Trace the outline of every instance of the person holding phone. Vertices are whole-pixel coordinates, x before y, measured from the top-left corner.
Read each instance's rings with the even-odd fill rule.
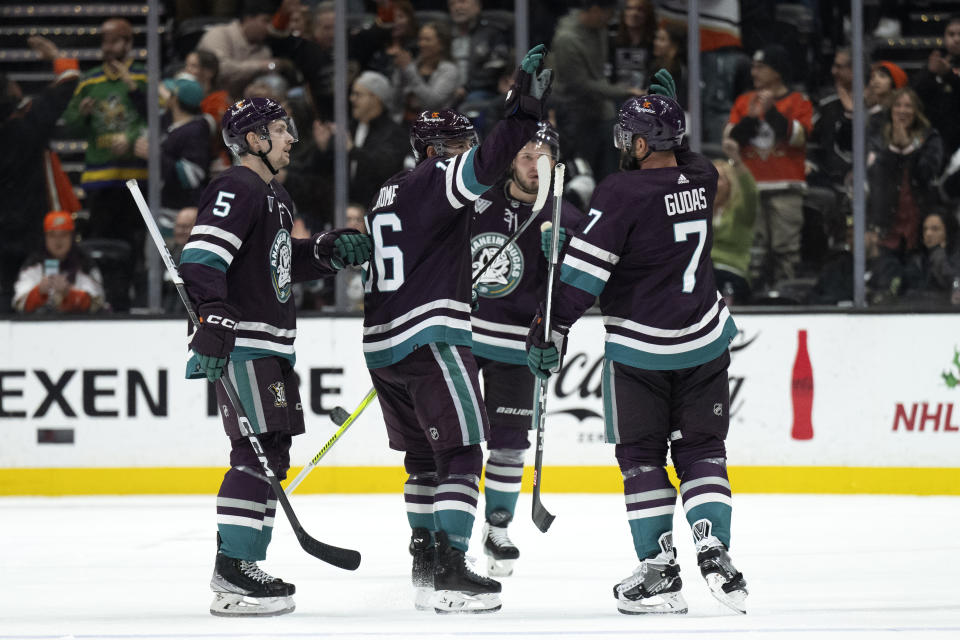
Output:
[[[93,313],[103,307],[104,293],[101,274],[91,258],[74,242],[74,222],[70,214],[64,211],[54,211],[47,214],[44,220],[45,249],[28,257],[20,271],[15,287],[13,305],[18,313]]]
[[[943,39],[943,48],[933,49],[928,58],[927,67],[918,74],[914,87],[925,108],[925,112],[931,123],[942,135],[944,144],[944,160],[949,159],[954,151],[960,146],[960,123],[956,116],[960,108],[960,13],[946,21]]]

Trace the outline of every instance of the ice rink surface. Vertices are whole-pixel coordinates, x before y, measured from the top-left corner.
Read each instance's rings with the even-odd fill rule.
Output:
[[[680,616],[627,616],[617,613],[611,587],[636,567],[621,495],[544,494],[544,504],[558,516],[550,532],[542,535],[529,520],[530,494],[523,494],[510,532],[522,554],[513,577],[504,579],[502,612],[484,615],[441,616],[413,610],[409,580],[408,529],[401,495],[293,495],[293,505],[309,533],[323,541],[360,550],[364,560],[356,573],[335,569],[303,553],[281,513],[264,569],[297,585],[297,611],[287,616],[259,619],[218,619],[207,613],[211,597],[208,585],[215,552],[214,497],[0,498],[0,638],[218,639],[371,638],[438,640],[449,638],[750,638],[840,638],[849,640],[895,638],[960,638],[960,497],[777,495],[734,495],[732,558],[749,583],[748,614],[742,617],[722,607],[709,594],[695,563],[688,528],[678,507],[675,533],[689,614]],[[470,553],[484,571],[478,523]]]

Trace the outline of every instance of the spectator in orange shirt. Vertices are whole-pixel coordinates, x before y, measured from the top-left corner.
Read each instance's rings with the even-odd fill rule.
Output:
[[[761,277],[763,284],[771,285],[783,279],[793,278],[800,258],[800,241],[803,222],[803,194],[806,188],[805,173],[806,142],[812,127],[813,106],[809,99],[801,93],[790,90],[785,83],[792,62],[785,48],[777,44],[770,44],[755,53],[751,70],[755,89],[739,96],[735,102],[723,137],[736,143],[744,163],[756,179],[761,206],[755,230],[755,245],[765,250],[765,264]]]
[[[90,257],[73,243],[75,226],[71,215],[64,211],[55,211],[47,214],[44,220],[45,250],[27,258],[16,282],[13,305],[18,312],[29,313],[93,313],[103,305],[104,295],[102,276]]]

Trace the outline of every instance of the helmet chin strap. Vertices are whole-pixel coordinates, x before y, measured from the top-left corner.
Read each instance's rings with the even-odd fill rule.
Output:
[[[648,146],[645,154],[639,158],[634,155],[631,148],[629,152],[625,150],[621,151],[620,166],[620,170],[630,170],[641,169],[644,161],[651,155],[653,150]]]
[[[262,161],[271,173],[273,175],[277,175],[279,171],[273,167],[268,158],[268,154],[272,151],[272,139],[268,136],[268,148],[265,152],[261,151],[254,152]]]

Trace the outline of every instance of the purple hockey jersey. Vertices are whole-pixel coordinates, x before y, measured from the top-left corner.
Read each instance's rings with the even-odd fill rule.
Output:
[[[554,314],[559,324],[571,325],[598,297],[606,330],[605,357],[641,369],[670,370],[695,366],[717,358],[737,333],[736,325],[717,290],[711,260],[713,208],[718,172],[708,159],[684,147],[676,152],[678,167],[626,171],[609,176],[599,185],[592,198],[589,212],[569,244],[561,266],[561,285],[555,295]]]
[[[514,244],[503,251],[481,277],[476,287],[480,298],[479,308],[471,317],[474,354],[495,361],[516,364],[526,364],[525,338],[540,301],[545,296],[547,263],[541,249],[540,225],[552,217],[553,199],[552,191],[544,207],[527,230],[517,238]],[[502,181],[475,201],[470,249],[473,274],[477,273],[531,215],[533,205],[515,200],[507,191],[509,181]],[[581,212],[569,202],[561,201],[561,225],[572,232],[583,216]]]
[[[312,256],[312,240],[291,238],[293,204],[286,190],[274,179],[268,185],[253,170],[237,165],[224,172],[208,185],[201,197],[197,222],[181,254],[180,272],[194,305],[220,300],[235,308],[239,313],[237,339],[231,357],[235,362],[269,356],[281,356],[295,362],[296,311],[291,284],[336,273],[327,260],[324,265],[317,265]]]
[[[469,251],[472,203],[497,182],[516,154],[536,132],[536,121],[518,115],[501,121],[482,144],[456,157],[426,159],[413,169],[396,175],[382,186],[366,223],[375,246],[366,284],[363,348],[368,368],[378,368],[396,363],[421,346],[432,343],[471,346],[471,263]]]

